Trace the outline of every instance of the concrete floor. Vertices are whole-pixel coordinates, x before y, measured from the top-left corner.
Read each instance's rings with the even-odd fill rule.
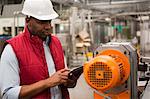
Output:
[[[86,82],[83,76],[83,73],[78,80],[77,84],[75,88],[69,88],[70,98],[71,99],[93,99],[93,92],[91,88]]]

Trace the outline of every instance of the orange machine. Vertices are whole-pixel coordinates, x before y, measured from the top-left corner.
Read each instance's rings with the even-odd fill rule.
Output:
[[[130,50],[124,51],[127,49],[119,50],[120,45],[117,46],[119,47],[112,47],[112,45],[110,46],[106,47],[101,46],[101,49],[97,50],[98,52],[96,56],[91,60],[90,61],[85,63],[84,66],[83,70],[85,79],[87,83],[91,86],[94,92],[94,99],[137,99],[134,97],[137,97],[136,92],[132,92],[135,90],[136,90],[136,81],[131,81],[134,80],[135,80],[136,75],[134,75],[135,73],[132,74],[130,71],[135,68],[131,68],[131,67],[136,64],[132,64],[131,62],[134,59],[128,54],[131,53],[131,47]],[[134,51],[132,51],[132,54],[135,55],[137,54],[133,53]],[[134,58],[136,58],[135,56]],[[132,60],[130,59],[132,58]]]

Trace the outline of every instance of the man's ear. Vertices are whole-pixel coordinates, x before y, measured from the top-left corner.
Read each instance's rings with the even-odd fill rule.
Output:
[[[30,17],[26,17],[25,20],[27,24],[30,20]]]

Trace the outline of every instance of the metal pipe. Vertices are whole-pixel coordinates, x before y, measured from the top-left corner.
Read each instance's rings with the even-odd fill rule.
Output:
[[[114,5],[117,5],[124,4],[122,5],[129,4],[142,3],[146,2],[150,2],[150,0],[129,0],[131,1],[127,0],[129,1],[111,1],[111,5],[110,4],[110,2],[106,2],[98,3],[99,2],[95,3],[89,3],[90,6],[101,6],[110,5],[108,6]]]
[[[109,14],[111,15],[113,13],[107,12],[105,11],[95,7],[84,4],[79,3],[75,2],[72,0],[52,0],[52,2],[54,2],[62,4],[71,6],[80,8],[90,10],[97,11]]]
[[[96,8],[98,8],[102,10],[102,9],[106,9],[119,8],[127,7],[131,6],[131,8],[134,4],[135,5],[142,3],[149,3],[150,1],[150,0],[136,0],[132,1],[112,1],[111,4],[109,2],[97,3],[90,3],[86,5],[91,6],[92,6]]]

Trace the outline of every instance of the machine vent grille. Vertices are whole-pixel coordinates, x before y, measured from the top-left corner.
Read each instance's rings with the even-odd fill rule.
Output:
[[[109,66],[106,66],[108,65],[102,62],[97,62],[93,63],[90,67],[90,68],[88,72],[88,77],[91,83],[97,87],[98,89],[108,85],[109,84],[111,79],[112,79],[112,74],[111,70]]]

